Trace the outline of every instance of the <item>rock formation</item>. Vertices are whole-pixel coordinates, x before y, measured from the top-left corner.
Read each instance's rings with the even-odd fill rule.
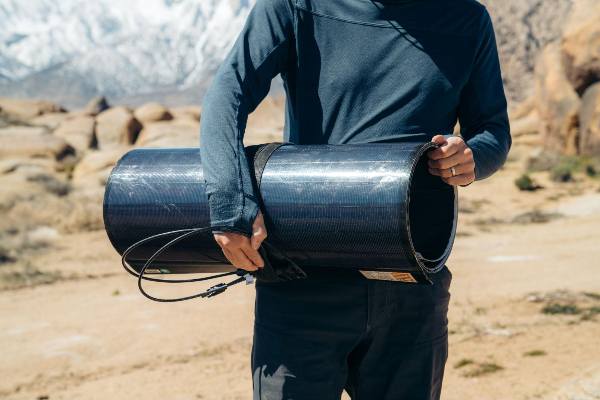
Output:
[[[79,152],[82,153],[88,149],[95,146],[96,142],[96,137],[95,133],[96,123],[95,119],[91,116],[74,116],[74,117],[63,120],[54,131],[54,135],[63,138],[73,147]]]
[[[120,106],[105,110],[97,116],[96,134],[98,145],[101,149],[117,145],[129,145],[135,142],[142,127],[139,121],[135,118],[130,109]]]
[[[26,100],[6,98],[0,98],[0,109],[3,114],[9,115],[15,118],[24,119],[33,118],[40,115],[53,112],[62,112],[65,110],[56,104],[48,101],[36,100]]]
[[[533,76],[537,55],[546,45],[559,39],[562,33],[566,18],[572,6],[572,0],[481,0],[488,9],[493,21],[498,45],[507,95],[512,108],[532,94],[533,90]]]
[[[145,125],[136,142],[136,146],[145,147],[192,147],[199,146],[200,141],[199,130],[199,125],[196,121],[181,119],[182,120],[152,122]]]
[[[100,96],[94,98],[89,101],[81,111],[86,114],[93,116],[97,115],[104,111],[109,110],[110,106],[107,100],[104,96]]]
[[[578,149],[580,154],[587,155],[600,155],[600,83],[596,83],[585,90],[583,95],[581,105],[579,112],[579,132]]]
[[[164,121],[173,119],[173,117],[169,111],[165,107],[158,103],[154,102],[150,103],[146,103],[135,110],[134,114],[135,118],[143,124],[160,121]]]
[[[593,0],[578,0],[575,4],[573,11],[566,25],[561,44],[562,60],[568,80],[579,95],[583,95],[587,87],[596,82],[600,81],[600,2]]]
[[[72,147],[63,139],[49,133],[45,128],[40,127],[13,126],[0,129],[0,158],[4,159],[13,158],[43,158],[45,157],[59,160],[74,152]]]
[[[598,91],[597,84],[600,80],[600,3],[594,0],[578,0],[574,4],[561,38],[545,47],[538,59],[535,70],[535,88],[533,96],[540,119],[540,129],[544,148],[551,152],[566,154],[600,155],[600,127]]]
[[[580,99],[568,80],[561,62],[560,46],[554,43],[544,49],[536,67],[535,76],[535,94],[537,111],[541,119],[540,131],[545,147],[550,150],[574,155],[577,149],[578,123],[578,114],[580,103]]]

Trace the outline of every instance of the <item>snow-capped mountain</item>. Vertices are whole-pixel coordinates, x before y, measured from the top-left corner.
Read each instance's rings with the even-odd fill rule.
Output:
[[[0,0],[0,96],[15,96],[48,98],[68,104],[80,104],[92,96],[101,94],[113,99],[135,98],[146,95],[188,93],[199,101],[200,95],[241,29],[254,0],[10,0]]]

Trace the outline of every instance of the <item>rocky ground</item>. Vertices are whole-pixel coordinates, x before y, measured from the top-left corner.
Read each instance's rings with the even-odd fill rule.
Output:
[[[600,181],[577,174],[573,182],[553,183],[544,171],[533,175],[546,188],[523,193],[513,183],[524,167],[515,159],[492,180],[478,183],[461,191],[460,231],[449,265],[453,273],[449,358],[443,398],[451,399],[499,399],[596,399],[600,397],[600,282],[598,276],[600,209]],[[0,336],[4,350],[0,365],[0,397],[9,399],[130,399],[249,399],[249,356],[253,310],[253,288],[240,286],[215,299],[170,305],[151,303],[138,294],[135,282],[121,270],[118,258],[101,230],[47,235],[45,245],[22,251],[16,260],[1,265],[3,290],[0,300]],[[153,288],[165,294],[182,294],[185,290]],[[515,154],[529,152],[530,146],[517,144]],[[522,216],[536,212],[531,220]]]
[[[239,286],[212,300],[170,305],[150,303],[137,292],[135,281],[125,274],[102,229],[100,209],[103,184],[113,162],[127,149],[141,145],[197,145],[199,109],[169,110],[155,104],[131,111],[119,108],[97,112],[82,110],[59,113],[54,109],[32,117],[11,113],[11,125],[0,130],[2,145],[0,247],[0,339],[4,345],[0,368],[0,397],[12,399],[134,398],[157,399],[249,399],[249,356],[253,310],[253,288]],[[598,276],[600,209],[600,181],[597,177],[598,162],[588,157],[549,156],[541,148],[541,134],[518,134],[507,165],[491,179],[460,190],[460,224],[456,246],[449,264],[453,274],[450,337],[451,344],[443,399],[489,399],[600,399],[600,281]],[[281,124],[281,102],[268,99],[251,120],[248,142],[274,141]],[[93,119],[94,135],[82,145],[65,133],[72,123]],[[166,294],[181,294],[188,289],[152,288]],[[122,127],[119,131],[101,128],[109,113],[114,120],[107,127]],[[149,122],[143,111],[154,116]],[[45,128],[35,125],[43,119]]]

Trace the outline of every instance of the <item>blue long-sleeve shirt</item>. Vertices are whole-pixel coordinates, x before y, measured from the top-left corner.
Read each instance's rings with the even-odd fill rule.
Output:
[[[242,142],[248,116],[268,93],[272,78],[281,74],[286,94],[284,140],[298,144],[337,144],[408,140],[429,140],[436,134],[451,134],[458,119],[461,129],[461,134],[474,154],[476,179],[486,178],[502,166],[511,144],[506,103],[492,22],[484,6],[473,0],[257,0],[235,44],[218,70],[204,99],[201,127],[201,155],[213,229],[251,234],[252,222],[259,211]]]

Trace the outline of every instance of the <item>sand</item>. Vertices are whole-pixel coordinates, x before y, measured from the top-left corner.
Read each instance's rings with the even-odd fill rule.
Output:
[[[493,178],[460,190],[461,210],[459,233],[449,265],[453,274],[451,308],[449,317],[450,349],[442,398],[448,400],[481,399],[579,399],[600,399],[600,315],[593,314],[600,305],[600,182],[593,179],[559,185],[542,179],[545,189],[534,193],[519,192],[512,182],[522,169],[522,163],[513,160]],[[119,259],[102,231],[64,235],[52,250],[31,256],[30,262],[43,272],[59,272],[61,277],[50,283],[11,288],[6,286],[0,296],[0,340],[2,347],[0,362],[0,399],[251,399],[249,356],[252,334],[254,287],[239,285],[212,299],[173,304],[157,304],[143,298],[137,291],[136,282],[120,268]],[[514,216],[536,209],[546,213],[557,212],[562,216],[544,223],[513,223]],[[553,304],[577,306],[573,315],[542,313],[543,308]],[[154,289],[165,295],[189,293],[201,287]]]

